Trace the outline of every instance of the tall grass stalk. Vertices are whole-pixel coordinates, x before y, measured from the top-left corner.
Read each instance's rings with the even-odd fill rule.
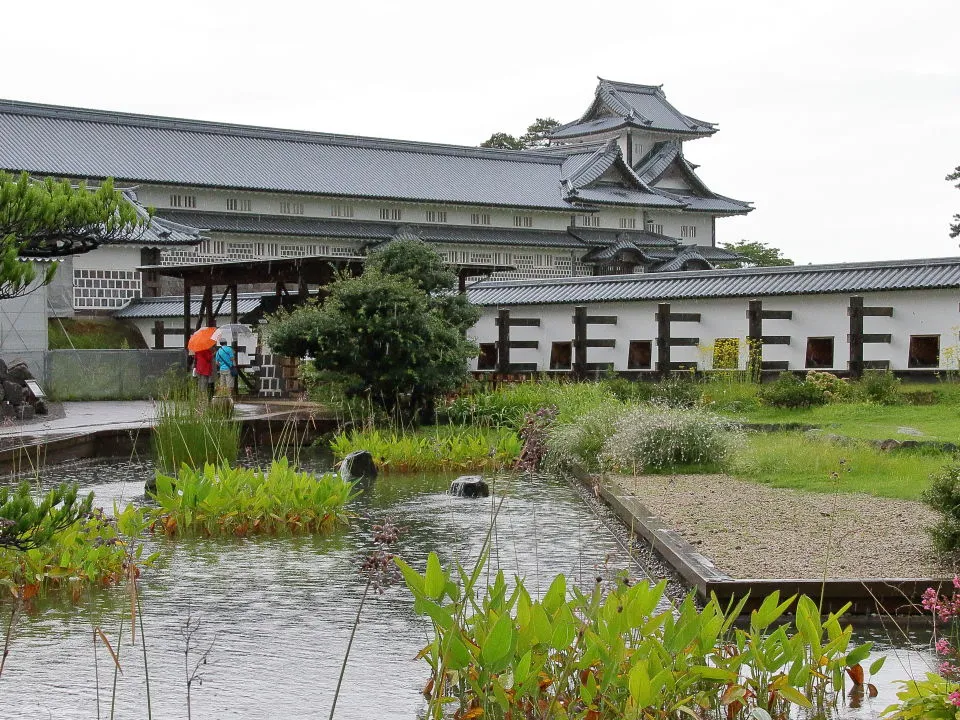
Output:
[[[158,467],[166,473],[176,472],[184,464],[190,467],[201,467],[206,463],[235,462],[238,455],[241,426],[202,396],[191,383],[173,384],[157,403],[156,418],[153,440],[155,455]]]

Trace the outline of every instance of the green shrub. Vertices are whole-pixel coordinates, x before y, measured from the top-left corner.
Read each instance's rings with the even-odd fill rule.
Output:
[[[704,386],[693,377],[674,376],[660,381],[654,384],[648,402],[679,408],[692,407],[701,401]]]
[[[589,411],[573,422],[555,424],[548,429],[546,463],[548,467],[558,470],[575,464],[590,470],[600,469],[603,464],[602,452],[605,444],[616,430],[617,422],[626,409],[620,402],[612,402]]]
[[[822,391],[826,402],[838,402],[852,399],[855,393],[854,388],[844,379],[840,378],[832,373],[822,371],[808,370],[804,383],[813,385]]]
[[[227,464],[213,465],[208,463],[201,471],[184,466],[176,478],[158,474],[154,496],[158,506],[154,512],[156,527],[168,534],[233,535],[241,536],[260,533],[276,534],[290,532],[323,533],[347,522],[345,506],[354,496],[353,486],[332,472],[321,476],[297,471],[284,459],[274,461],[268,470],[232,467]]]
[[[607,439],[602,452],[604,458],[612,466],[625,471],[639,471],[645,469],[661,470],[692,465],[720,465],[728,458],[742,437],[730,420],[700,408],[676,408],[652,405],[638,407],[625,413],[617,420],[615,432]]]
[[[941,515],[940,520],[928,529],[935,547],[939,552],[954,553],[960,550],[960,463],[954,463],[946,466],[939,472],[932,475],[930,487],[923,493],[922,498],[925,503]]]
[[[901,382],[890,370],[867,370],[859,384],[859,388],[866,400],[884,405],[893,405],[901,403],[903,399],[901,391]]]
[[[826,404],[828,400],[826,390],[819,384],[801,380],[792,373],[783,371],[774,382],[761,388],[759,392],[759,397],[762,402],[768,405],[785,408],[802,408]]]

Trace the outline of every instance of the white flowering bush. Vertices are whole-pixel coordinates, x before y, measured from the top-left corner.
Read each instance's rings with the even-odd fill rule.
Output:
[[[699,465],[722,465],[742,442],[742,435],[730,420],[701,408],[676,408],[648,404],[626,412],[615,422],[615,429],[603,445],[601,455],[606,464],[622,471],[663,470],[678,466]]]
[[[625,411],[624,405],[617,401],[610,401],[605,404],[587,411],[571,422],[558,423],[548,428],[547,443],[546,466],[551,469],[561,470],[574,464],[589,470],[604,469],[603,450],[606,442],[617,429],[617,422]]]

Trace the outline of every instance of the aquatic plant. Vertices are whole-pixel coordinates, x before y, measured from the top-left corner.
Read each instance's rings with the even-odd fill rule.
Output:
[[[855,683],[863,683],[862,661],[868,657],[872,644],[852,645],[852,628],[839,623],[846,608],[822,618],[815,602],[804,596],[782,600],[777,592],[769,595],[751,615],[747,629],[733,626],[747,599],[724,609],[714,597],[699,611],[691,594],[676,610],[663,607],[665,583],[632,582],[622,574],[607,588],[600,577],[592,590],[568,589],[565,575],[556,576],[542,600],[535,600],[518,577],[511,591],[501,572],[484,591],[477,588],[486,553],[470,572],[458,566],[456,574],[445,570],[432,552],[421,574],[401,560],[396,561],[415,600],[415,611],[430,618],[434,635],[419,655],[430,666],[430,678],[425,688],[429,717],[439,720],[454,710],[457,718],[528,718],[561,717],[582,720],[602,720],[626,717],[671,720],[682,717],[767,720],[788,715],[791,706],[820,709],[829,706],[844,689],[848,673]],[[792,607],[796,615],[793,623],[776,624]]]
[[[484,428],[447,425],[406,431],[370,429],[339,432],[329,444],[335,456],[339,459],[356,450],[369,450],[383,472],[413,472],[443,470],[494,470],[512,465],[523,449],[517,433],[508,428]]]
[[[27,600],[52,588],[67,587],[75,600],[86,587],[116,584],[126,578],[130,568],[151,563],[156,559],[156,554],[143,559],[143,546],[132,540],[140,534],[137,529],[144,524],[143,511],[129,504],[124,510],[114,509],[114,518],[97,509],[51,534],[44,543],[21,550],[11,547],[0,547],[0,587],[6,587],[14,597]]]
[[[933,639],[934,652],[942,658],[935,673],[926,673],[923,679],[916,679],[897,681],[902,689],[896,693],[900,702],[885,708],[883,715],[894,720],[910,720],[916,718],[954,720],[960,716],[960,577],[954,576],[951,594],[940,594],[936,588],[927,587],[920,604],[932,616],[935,628]]]
[[[153,529],[167,534],[234,535],[297,533],[324,533],[347,522],[346,504],[355,496],[354,486],[331,472],[320,476],[305,472],[299,472],[284,459],[273,460],[268,470],[233,467],[227,464],[205,465],[201,471],[184,466],[176,478],[158,473],[154,498],[158,506],[153,511]]]
[[[156,424],[153,435],[154,453],[157,465],[163,472],[172,473],[184,465],[197,469],[208,463],[233,463],[238,455],[240,432],[240,425],[232,420],[219,406],[209,402],[190,382],[179,382],[170,385],[156,407]]]

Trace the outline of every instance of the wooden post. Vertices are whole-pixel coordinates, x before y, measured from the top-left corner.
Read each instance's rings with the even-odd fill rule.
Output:
[[[864,300],[863,296],[850,296],[848,312],[849,318],[849,335],[848,339],[849,349],[849,361],[848,365],[850,377],[855,380],[861,378],[863,373],[863,314]]]
[[[502,374],[506,374],[510,372],[510,309],[500,309],[498,312],[498,339],[497,348],[498,352],[497,371]]]
[[[203,303],[206,309],[206,316],[207,326],[211,327],[215,326],[215,320],[213,304],[213,286],[208,282],[204,288]]]
[[[184,296],[183,319],[184,351],[188,355],[187,345],[191,334],[191,286],[188,280],[184,280]]]
[[[238,395],[239,383],[238,345],[236,332],[234,332],[231,346],[233,351],[234,365],[237,370],[236,374],[231,377],[231,394],[235,399]],[[230,324],[238,324],[238,285],[234,283],[227,287],[230,294]]]
[[[587,370],[587,308],[584,306],[576,306],[573,319],[574,325],[574,338],[573,342],[574,358],[572,368],[573,376],[578,379],[584,378]]]
[[[154,322],[154,349],[164,349],[165,344],[164,341],[164,323],[161,319]]]
[[[748,304],[747,316],[748,322],[747,349],[747,369],[750,379],[757,382],[761,381],[761,372],[763,364],[763,319],[762,300],[750,300]]]
[[[656,369],[661,377],[668,377],[670,373],[671,352],[670,347],[671,332],[670,321],[671,305],[668,303],[659,303],[656,316],[658,328],[657,341],[657,362]]]

